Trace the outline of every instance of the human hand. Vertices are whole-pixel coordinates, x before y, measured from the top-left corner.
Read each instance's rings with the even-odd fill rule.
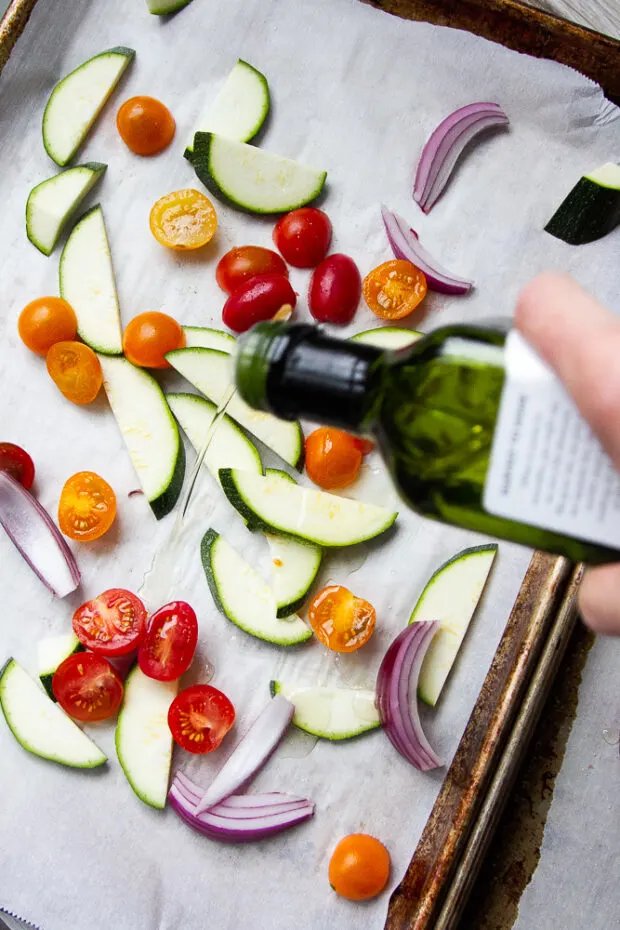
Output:
[[[517,328],[545,361],[554,369],[611,458],[616,468],[620,472],[620,319],[604,307],[568,276],[548,273],[535,278],[522,292],[518,300],[515,323]],[[579,604],[584,620],[595,632],[620,636],[620,564],[610,564],[587,570],[580,589]]]

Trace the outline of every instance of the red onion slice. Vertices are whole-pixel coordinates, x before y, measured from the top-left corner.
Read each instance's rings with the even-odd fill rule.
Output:
[[[424,212],[428,213],[443,191],[458,159],[469,142],[482,132],[492,127],[509,125],[508,117],[498,104],[487,102],[469,104],[453,112],[440,123],[431,135],[424,147],[418,166],[414,183],[413,198],[420,205]]]
[[[281,695],[276,695],[267,705],[238,745],[202,797],[196,808],[196,814],[202,813],[233,793],[255,775],[276,748],[290,724],[294,713],[294,705]]]
[[[417,687],[421,666],[431,641],[439,626],[438,621],[420,622],[409,626],[399,634],[387,650],[379,670],[377,680],[377,707],[381,721],[390,740],[399,753],[416,768],[426,772],[443,764],[432,748],[422,729],[417,706]]]
[[[233,819],[242,819],[252,813],[258,817],[298,808],[309,803],[308,799],[280,792],[270,792],[262,794],[232,795],[212,807],[210,812]],[[188,786],[193,784],[179,772],[175,776],[173,783],[178,790],[186,799],[190,803],[196,807],[204,792],[196,786],[199,791],[194,790]],[[200,813],[199,819],[205,815]]]
[[[429,289],[446,294],[466,294],[472,289],[473,283],[465,279],[455,276],[444,268],[423,248],[415,231],[407,226],[406,220],[382,205],[381,212],[389,243],[396,258],[404,259],[413,263],[426,277]]]
[[[264,808],[254,812],[246,809],[244,817],[231,816],[231,811],[226,804],[220,804],[213,810],[208,810],[198,816],[196,806],[182,793],[175,780],[170,788],[168,796],[171,806],[189,826],[212,839],[228,842],[248,842],[263,839],[283,831],[312,817],[314,812],[314,804],[308,800],[297,806],[274,813],[266,814]]]
[[[54,595],[62,599],[78,586],[81,576],[74,556],[60,532],[48,513],[34,497],[6,472],[0,472],[0,523],[29,566]]]

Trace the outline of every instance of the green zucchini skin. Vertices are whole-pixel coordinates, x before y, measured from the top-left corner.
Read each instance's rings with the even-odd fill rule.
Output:
[[[620,191],[613,188],[603,187],[586,177],[582,177],[565,199],[545,227],[545,231],[557,238],[571,245],[580,245],[595,241],[607,235],[620,224]]]

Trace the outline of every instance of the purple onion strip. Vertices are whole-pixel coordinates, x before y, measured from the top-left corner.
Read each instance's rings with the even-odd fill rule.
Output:
[[[418,166],[414,183],[413,198],[420,205],[424,212],[428,213],[443,191],[458,159],[469,142],[480,133],[494,126],[507,126],[509,122],[508,117],[498,104],[487,102],[469,104],[455,111],[443,120],[432,133],[424,147]]]

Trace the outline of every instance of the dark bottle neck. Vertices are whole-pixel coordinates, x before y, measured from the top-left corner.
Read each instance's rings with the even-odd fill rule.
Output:
[[[236,368],[237,386],[242,397],[254,408],[265,410],[285,419],[295,419],[302,417],[351,430],[363,430],[370,424],[381,388],[383,367],[382,360],[383,353],[377,348],[352,341],[330,338],[314,326],[282,324],[259,324],[239,340]]]

